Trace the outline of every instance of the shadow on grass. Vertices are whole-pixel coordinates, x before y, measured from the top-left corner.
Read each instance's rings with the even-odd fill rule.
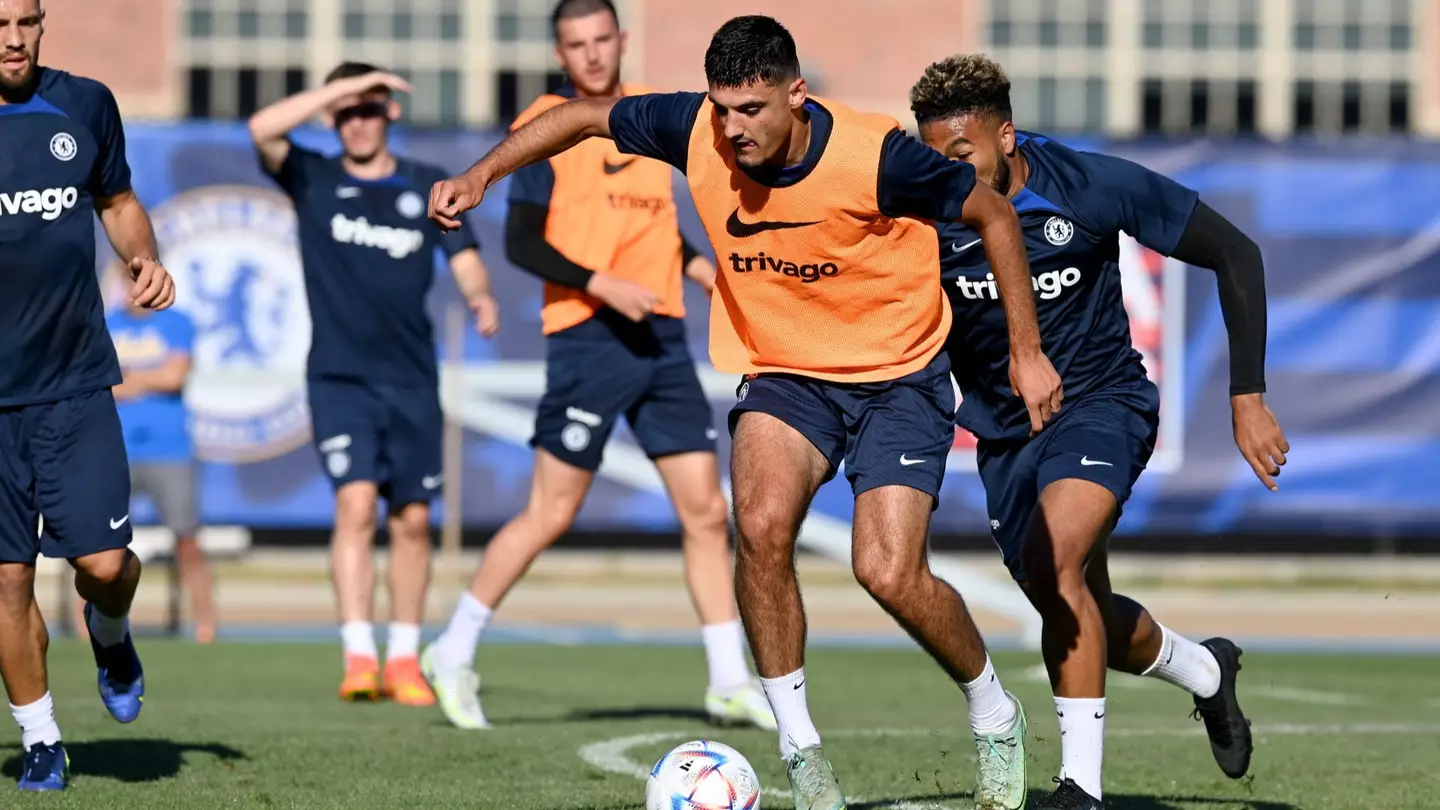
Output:
[[[224,762],[248,759],[244,752],[219,743],[188,743],[154,739],[115,739],[71,742],[64,742],[73,775],[108,778],[130,783],[141,783],[173,778],[181,771],[186,753],[202,753],[212,755]],[[0,746],[13,752],[0,767],[0,774],[17,781],[23,768],[23,754],[15,744]]]

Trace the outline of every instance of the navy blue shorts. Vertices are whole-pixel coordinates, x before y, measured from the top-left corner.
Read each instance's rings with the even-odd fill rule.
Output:
[[[979,442],[977,450],[978,470],[985,488],[992,536],[1016,581],[1026,580],[1020,554],[1027,523],[1045,487],[1061,479],[1080,479],[1101,485],[1113,494],[1121,509],[1153,453],[1158,431],[1158,395],[1149,381],[1122,388],[1105,390],[1062,404],[1061,413],[1034,439],[1024,443]]]
[[[838,383],[785,374],[750,374],[737,390],[738,400],[730,412],[729,423],[732,436],[740,414],[751,410],[772,415],[804,435],[831,464],[826,480],[832,478],[842,461],[854,495],[886,485],[903,485],[938,497],[944,475],[947,457],[954,440],[954,417],[958,402],[947,354],[942,351],[923,369],[892,381],[865,383]]]
[[[374,482],[392,510],[413,503],[427,503],[441,493],[443,415],[436,386],[410,387],[328,378],[310,380],[308,386],[314,441],[324,469],[336,489],[354,481]]]
[[[39,554],[53,558],[73,559],[129,545],[132,535],[129,507],[131,490],[130,473],[122,429],[111,390],[101,389],[46,403],[0,409],[0,562],[33,563]]]
[[[605,445],[619,419],[623,414],[642,449],[651,459],[691,452],[715,452],[716,433],[711,406],[700,385],[681,319],[657,316],[637,325],[604,308],[585,322],[546,337],[546,391],[538,406],[532,446],[542,448],[566,463],[591,472],[600,466]]]

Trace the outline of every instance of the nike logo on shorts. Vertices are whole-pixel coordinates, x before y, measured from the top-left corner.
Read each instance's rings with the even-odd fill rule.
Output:
[[[900,463],[904,466],[910,466],[925,463],[926,459],[909,459],[905,453],[900,458]]]
[[[109,519],[109,526],[111,530],[116,530],[122,527],[129,519],[129,514],[127,514],[118,519]]]
[[[1083,456],[1079,463],[1083,466],[1114,466],[1112,463],[1103,461],[1089,459],[1088,456]]]
[[[982,241],[981,239],[976,239],[962,246],[957,243],[952,243],[951,249],[953,253],[958,254],[967,250]]]

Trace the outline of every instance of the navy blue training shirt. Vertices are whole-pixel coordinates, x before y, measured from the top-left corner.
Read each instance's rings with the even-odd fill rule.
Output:
[[[111,197],[131,190],[122,123],[114,97],[102,83],[42,67],[36,93],[25,103],[0,105],[0,408],[39,403],[118,385],[123,378],[106,324],[96,270],[95,198]]]
[[[973,166],[949,160],[897,128],[885,141],[881,157],[878,187],[879,213],[889,217],[908,217],[945,221],[957,220],[975,181]],[[706,96],[701,93],[652,94],[622,98],[613,106],[609,121],[611,136],[621,152],[660,159],[686,172],[690,138]],[[800,164],[764,173],[752,170],[746,172],[756,181],[774,187],[785,187],[802,181],[818,163],[825,150],[833,124],[832,114],[813,98],[804,105],[810,114],[811,132],[807,152]]]
[[[435,250],[441,248],[448,257],[479,246],[467,222],[455,232],[442,232],[425,219],[430,188],[448,175],[436,167],[398,158],[395,173],[381,180],[360,180],[346,172],[339,156],[327,157],[292,143],[285,161],[273,177],[294,202],[313,334],[308,364],[309,378],[344,378],[384,384],[429,386],[438,379],[433,331],[424,303],[435,274]]]
[[[1116,157],[1075,151],[1043,136],[1017,132],[1017,143],[1031,170],[1025,187],[1011,200],[1020,218],[1032,274],[1043,350],[1061,376],[1066,404],[1104,388],[1143,381],[1147,375],[1139,353],[1133,349],[1121,283],[1118,235],[1122,230],[1141,244],[1167,256],[1173,251],[1195,208],[1199,194],[1137,164]],[[1011,393],[1007,321],[987,258],[975,229],[956,223],[939,227],[944,287],[953,307],[954,320],[947,348],[964,398],[956,422],[983,440],[1025,440],[1029,435],[1029,420],[1023,401]],[[1152,385],[1148,387],[1143,408],[1159,407]]]

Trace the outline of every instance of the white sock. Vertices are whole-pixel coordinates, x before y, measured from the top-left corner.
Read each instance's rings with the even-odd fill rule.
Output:
[[[11,705],[12,715],[22,731],[22,746],[27,750],[35,744],[53,745],[61,741],[61,734],[55,721],[52,696],[48,692],[38,700],[25,706]]]
[[[392,661],[407,658],[413,658],[418,657],[420,633],[420,625],[409,623],[392,622],[389,626],[386,650],[386,661]]]
[[[1142,674],[1146,676],[1155,677],[1179,687],[1194,695],[1204,698],[1214,696],[1219,691],[1221,675],[1218,663],[1209,649],[1188,639],[1160,625],[1162,633],[1162,646],[1155,662]]]
[[[1062,752],[1061,779],[1069,778],[1094,798],[1101,799],[1101,778],[1106,698],[1090,699],[1078,699],[1054,697],[1060,731]]]
[[[473,668],[477,646],[484,630],[493,616],[493,609],[485,605],[468,591],[462,594],[446,629],[436,642],[436,653],[443,665],[450,667]]]
[[[980,676],[961,687],[969,703],[969,717],[972,729],[976,734],[987,735],[1008,731],[1013,727],[1017,716],[1017,710],[1014,702],[1005,692],[987,655],[986,664]]]
[[[748,683],[751,678],[745,655],[744,635],[741,623],[738,619],[722,623],[705,625],[701,629],[708,665],[710,690],[722,694],[729,694]]]
[[[342,623],[340,630],[345,656],[357,656],[378,659],[378,652],[371,623],[364,621],[353,621]]]
[[[820,744],[820,737],[809,715],[805,689],[805,674],[803,668],[792,673],[773,679],[760,678],[760,682],[777,720],[781,757],[788,760],[797,750]]]
[[[92,605],[89,612],[88,627],[91,634],[102,647],[112,647],[122,643],[129,630],[128,616],[123,616],[116,618],[104,615],[98,607]]]

